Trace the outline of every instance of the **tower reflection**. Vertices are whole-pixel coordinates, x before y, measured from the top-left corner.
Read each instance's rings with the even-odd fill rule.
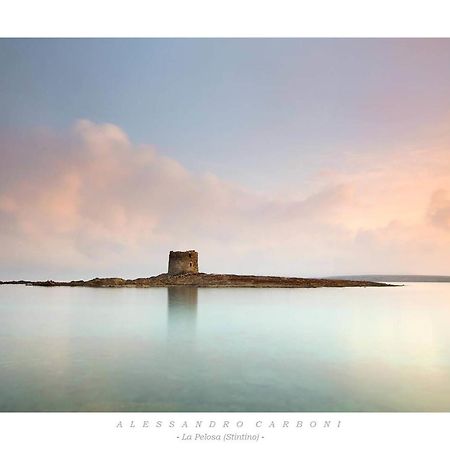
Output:
[[[174,286],[168,288],[168,329],[169,335],[183,335],[183,337],[193,336],[195,334],[198,299],[198,288],[190,286]]]

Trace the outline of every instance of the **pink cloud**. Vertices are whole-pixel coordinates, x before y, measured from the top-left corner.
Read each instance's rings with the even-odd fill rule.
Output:
[[[437,227],[445,231],[450,232],[450,191],[443,189],[438,190],[434,191],[431,197],[428,212],[428,216],[432,224]]]
[[[71,278],[107,275],[139,276],[164,271],[167,251],[171,249],[196,248],[200,251],[202,269],[209,271],[300,274],[383,272],[446,272],[450,255],[449,198],[450,167],[446,142],[441,142],[432,147],[388,152],[361,157],[355,152],[347,152],[346,161],[338,168],[325,166],[314,193],[290,192],[289,196],[256,193],[221,179],[211,173],[192,173],[174,159],[165,157],[150,146],[134,145],[120,127],[110,124],[96,124],[82,119],[71,130],[62,133],[40,130],[16,136],[0,136],[0,150],[3,162],[0,168],[0,278],[16,277]]]

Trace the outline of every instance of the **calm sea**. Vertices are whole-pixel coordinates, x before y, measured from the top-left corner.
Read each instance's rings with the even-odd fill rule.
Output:
[[[272,289],[197,289],[193,288],[111,289],[0,286],[0,411],[450,411],[450,283],[410,283],[403,287],[371,288]]]

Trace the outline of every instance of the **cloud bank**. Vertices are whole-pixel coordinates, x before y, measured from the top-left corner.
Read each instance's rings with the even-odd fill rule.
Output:
[[[450,148],[444,137],[430,144],[397,150],[365,153],[347,152],[338,170],[330,163],[310,183],[315,188],[307,193],[290,188],[289,195],[259,193],[219,178],[212,173],[192,173],[175,160],[164,156],[150,146],[134,145],[118,126],[80,120],[69,131],[35,130],[24,133],[1,133],[0,138],[0,278],[44,278],[67,279],[114,275],[134,277],[166,271],[167,252],[171,249],[196,248],[200,253],[201,270],[212,272],[265,273],[299,275],[318,275],[360,273],[448,273],[450,257]]]

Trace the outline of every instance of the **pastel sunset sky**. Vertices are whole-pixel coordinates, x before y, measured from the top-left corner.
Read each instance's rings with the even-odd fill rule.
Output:
[[[450,39],[215,39],[19,40],[1,39],[0,52],[0,279],[75,279],[102,276],[139,277],[166,271],[168,250],[198,249],[201,271],[210,272],[316,276],[379,273],[388,274],[450,274]]]

